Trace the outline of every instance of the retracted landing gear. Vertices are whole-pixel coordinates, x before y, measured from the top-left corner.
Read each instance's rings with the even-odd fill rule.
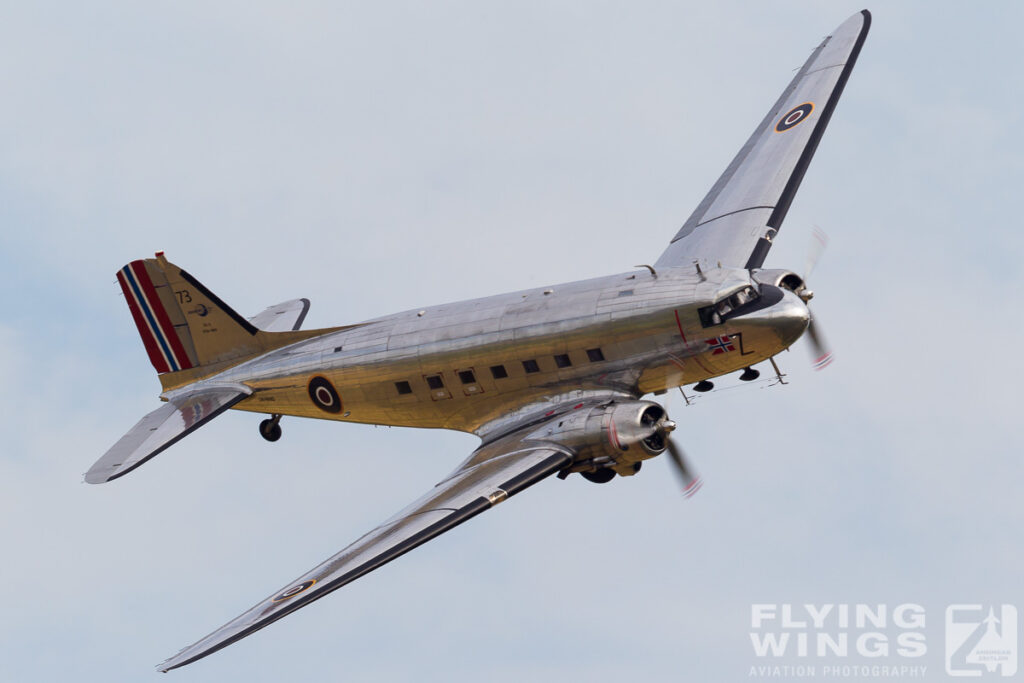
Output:
[[[259,427],[259,434],[265,439],[270,442],[275,442],[281,438],[282,430],[279,423],[282,416],[279,414],[274,414],[270,419],[266,419],[260,422]]]

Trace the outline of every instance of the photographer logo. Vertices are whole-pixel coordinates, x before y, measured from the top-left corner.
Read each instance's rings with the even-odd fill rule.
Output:
[[[998,675],[1004,677],[1014,676],[1017,671],[1017,611],[1014,606],[1005,604],[997,606],[976,604],[950,605],[946,610],[946,673],[951,676],[974,677]]]

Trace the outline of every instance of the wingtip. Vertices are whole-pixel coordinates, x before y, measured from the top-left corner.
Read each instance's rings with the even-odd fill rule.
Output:
[[[103,474],[94,473],[91,471],[83,474],[83,483],[87,483],[93,485],[105,483],[111,480],[110,478]]]
[[[83,482],[94,485],[107,483],[124,475],[131,471],[134,467],[121,470],[122,462],[111,466],[95,466],[83,475]]]
[[[182,662],[175,663],[175,661],[186,648],[183,648],[182,651],[175,655],[166,659],[154,667],[159,673],[166,673],[182,665]]]

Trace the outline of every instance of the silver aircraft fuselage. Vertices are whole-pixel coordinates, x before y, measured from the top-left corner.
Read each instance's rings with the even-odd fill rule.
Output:
[[[158,666],[162,672],[184,666],[246,637],[550,477],[576,474],[598,485],[639,472],[644,460],[666,453],[687,498],[700,490],[701,480],[671,435],[678,427],[661,404],[641,397],[695,382],[697,392],[712,389],[710,379],[742,370],[741,380],[755,379],[760,372],[752,367],[788,348],[806,332],[820,370],[832,357],[806,306],[813,295],[795,272],[762,268],[846,84],[871,25],[869,11],[851,16],[818,44],[711,188],[651,266],[609,276],[403,312],[344,327],[301,329],[310,301],[298,298],[273,305],[246,319],[160,251],[152,259],[135,259],[117,272],[118,281],[150,361],[159,376],[166,403],[147,414],[89,469],[84,480],[97,485],[123,476],[230,408],[269,414],[259,425],[260,436],[272,442],[281,438],[280,416],[286,415],[383,425],[451,429],[478,434],[481,444],[426,493],[334,555]]]
[[[282,348],[220,374],[217,382],[243,382],[255,391],[234,409],[384,425],[452,429],[488,436],[504,422],[550,401],[612,390],[636,397],[738,371],[769,358],[792,345],[808,326],[808,310],[799,296],[804,283],[788,271],[753,271],[721,268],[701,272],[694,268],[663,268],[655,273],[643,270],[397,313]],[[702,318],[701,311],[752,289],[758,298],[715,322]],[[323,410],[311,395],[310,382],[317,376],[327,379],[336,388],[341,405],[334,411]]]

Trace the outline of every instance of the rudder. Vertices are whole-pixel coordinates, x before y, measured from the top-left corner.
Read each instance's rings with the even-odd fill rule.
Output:
[[[176,296],[157,258],[132,261],[117,272],[117,278],[152,365],[159,374],[190,369],[201,364],[183,311],[175,300]]]

